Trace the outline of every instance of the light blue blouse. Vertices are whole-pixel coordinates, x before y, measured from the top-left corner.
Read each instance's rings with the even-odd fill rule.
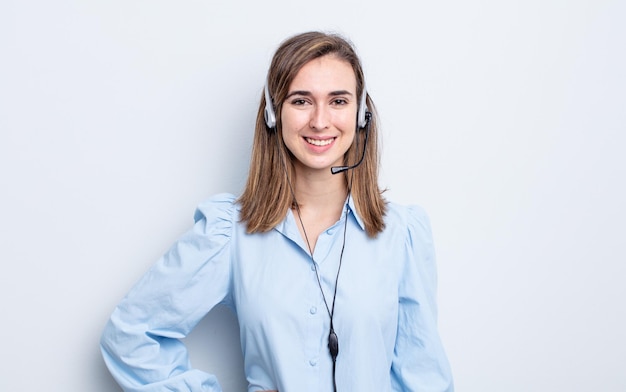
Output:
[[[275,389],[283,392],[332,391],[332,362],[328,350],[329,316],[323,301],[311,258],[291,212],[275,229],[263,234],[247,234],[239,218],[239,207],[233,195],[220,194],[199,205],[195,214],[195,224],[140,280],[115,309],[102,335],[101,346],[107,367],[125,391],[222,391],[215,376],[191,367],[185,347],[180,340],[217,304],[228,305],[237,315],[249,392]],[[436,315],[436,267],[430,224],[424,211],[418,207],[403,207],[390,202],[386,218],[386,229],[374,239],[367,236],[350,198],[340,220],[318,237],[314,257],[327,301],[331,304],[343,238],[344,222],[347,216],[346,242],[336,297],[334,325],[339,341],[337,364],[337,391],[453,391],[451,371],[437,330]]]

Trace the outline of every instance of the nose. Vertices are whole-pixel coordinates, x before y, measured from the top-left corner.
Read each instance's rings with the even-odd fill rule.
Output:
[[[323,105],[315,105],[314,109],[311,111],[310,126],[311,128],[319,130],[325,129],[329,127],[330,120],[330,116],[329,109]]]

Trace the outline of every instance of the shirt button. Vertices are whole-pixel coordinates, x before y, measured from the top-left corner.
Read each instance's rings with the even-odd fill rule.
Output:
[[[310,366],[316,366],[317,364],[317,359],[313,358],[315,359],[310,359],[309,362]]]
[[[314,270],[315,272],[316,268],[314,264],[311,264],[311,267],[310,267],[313,272]]]
[[[317,310],[318,309],[314,306],[313,305],[310,309],[310,313],[313,315],[316,314]]]
[[[332,235],[334,231],[333,229],[329,229],[325,232],[329,235]]]

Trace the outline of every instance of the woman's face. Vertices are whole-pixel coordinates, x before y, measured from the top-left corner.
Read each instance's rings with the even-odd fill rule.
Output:
[[[313,60],[303,66],[291,83],[287,96],[283,104],[281,113],[282,129],[284,142],[295,158],[296,171],[326,171],[330,174],[330,167],[342,165],[344,155],[352,143],[355,135],[358,100],[356,89],[356,77],[350,64],[330,54]]]

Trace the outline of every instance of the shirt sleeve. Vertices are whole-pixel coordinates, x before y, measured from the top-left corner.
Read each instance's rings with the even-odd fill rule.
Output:
[[[230,195],[219,195],[199,205],[194,215],[195,225],[177,241],[136,284],[114,310],[101,336],[101,350],[107,367],[124,391],[140,392],[165,391],[222,391],[216,376],[191,368],[186,348],[179,339],[185,337],[202,318],[216,305],[227,300],[230,289],[230,246],[234,211],[234,197]]]
[[[398,328],[391,372],[393,391],[451,392],[454,390],[451,371],[437,328],[437,307],[436,300],[437,278],[435,254],[430,223],[425,211],[421,207],[413,206],[407,209],[406,259],[403,276],[399,289],[399,303]]]

